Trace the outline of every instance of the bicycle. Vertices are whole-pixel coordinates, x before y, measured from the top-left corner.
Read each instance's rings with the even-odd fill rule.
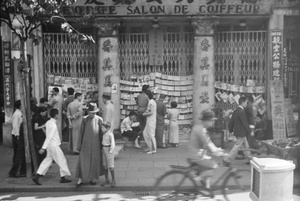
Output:
[[[221,174],[212,184],[210,189],[206,189],[202,183],[199,187],[195,179],[196,175],[200,175],[200,173],[206,169],[188,159],[189,166],[183,166],[171,165],[172,169],[168,171],[158,178],[155,184],[155,195],[158,201],[167,200],[194,200],[199,196],[214,198],[214,192],[221,190],[224,197],[226,201],[230,201],[230,196],[227,194],[232,190],[237,190],[236,187],[241,191],[250,191],[251,171],[247,170],[234,168],[231,164],[228,164],[226,171]],[[261,151],[252,149],[242,149],[245,151],[247,150],[253,152],[261,153]],[[160,196],[161,191],[165,192],[170,191]],[[222,181],[223,181],[222,185],[217,185]],[[242,181],[246,181],[246,183]]]

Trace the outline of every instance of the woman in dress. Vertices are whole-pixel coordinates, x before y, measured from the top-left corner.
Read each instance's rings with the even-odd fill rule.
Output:
[[[178,123],[179,111],[177,108],[177,102],[173,101],[171,103],[171,109],[168,110],[169,124],[169,134],[168,138],[169,144],[170,144],[175,147],[178,147],[179,141],[179,127]]]
[[[148,147],[147,152],[147,154],[152,154],[156,153],[157,149],[156,141],[155,137],[156,123],[156,118],[157,112],[156,103],[154,99],[153,101],[153,95],[151,91],[147,90],[146,93],[149,99],[148,106],[146,112],[143,113],[143,116],[146,116],[146,125],[144,130],[143,133],[144,138]]]
[[[34,114],[33,119],[32,117],[33,133],[33,137],[36,153],[38,153],[38,152],[42,147],[46,137],[46,129],[45,125],[49,118],[47,116],[47,107],[39,107],[38,109],[38,113]],[[43,161],[46,156],[46,152],[42,153],[44,154],[36,154],[37,158],[38,166]]]

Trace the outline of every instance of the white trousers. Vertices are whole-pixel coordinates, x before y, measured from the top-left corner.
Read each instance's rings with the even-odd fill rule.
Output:
[[[57,165],[58,165],[60,169],[60,173],[61,177],[67,176],[71,175],[71,174],[68,167],[66,159],[60,147],[58,146],[54,147],[48,147],[47,150],[47,155],[40,165],[37,171],[37,174],[41,175],[45,175],[48,170],[50,167],[53,161],[54,160]]]

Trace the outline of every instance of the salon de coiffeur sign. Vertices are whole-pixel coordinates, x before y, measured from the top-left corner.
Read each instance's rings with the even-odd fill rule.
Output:
[[[198,15],[202,16],[213,15],[265,15],[270,13],[272,4],[274,4],[274,0],[77,0],[77,2],[71,5],[62,7],[62,13],[66,16],[81,16],[85,15],[104,16],[136,16],[159,15]]]

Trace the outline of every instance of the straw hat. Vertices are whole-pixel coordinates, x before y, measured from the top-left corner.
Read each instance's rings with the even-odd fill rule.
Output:
[[[92,102],[88,104],[88,108],[87,108],[90,113],[97,113],[99,110],[96,103],[92,103]]]

